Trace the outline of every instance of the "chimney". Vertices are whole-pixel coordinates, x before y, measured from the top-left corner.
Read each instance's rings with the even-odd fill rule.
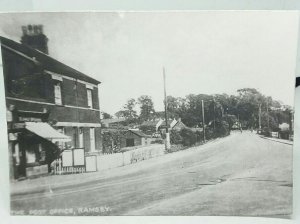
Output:
[[[43,33],[43,26],[41,25],[29,25],[25,26],[22,26],[22,29],[23,35],[21,38],[21,43],[35,49],[45,53],[46,54],[48,54],[48,44],[47,46],[48,38]]]

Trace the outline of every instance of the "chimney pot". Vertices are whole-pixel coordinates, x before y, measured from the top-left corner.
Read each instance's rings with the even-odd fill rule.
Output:
[[[48,54],[48,47],[47,45],[48,39],[43,33],[43,27],[41,24],[37,25],[30,25],[32,24],[26,26],[22,26],[23,35],[21,38],[21,43],[26,45],[32,48],[36,49],[45,53]]]
[[[33,31],[35,32],[33,32],[35,35],[40,33],[38,31],[38,26],[36,25],[33,26]]]
[[[27,27],[26,26],[22,26],[22,29],[23,35],[27,35]]]

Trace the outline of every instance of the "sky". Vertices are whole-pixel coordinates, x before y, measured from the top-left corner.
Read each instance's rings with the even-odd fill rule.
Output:
[[[167,82],[167,94],[177,97],[183,97],[189,94],[236,94],[236,90],[242,88],[255,88],[264,94],[289,105],[293,105],[297,47],[298,37],[298,13],[294,11],[202,11],[182,12],[132,12],[44,13],[0,14],[0,35],[18,41],[22,35],[21,26],[31,24],[44,24],[44,34],[48,37],[49,54],[60,61],[100,81],[99,91],[101,111],[113,114],[122,108],[128,99],[146,95],[151,95],[156,110],[163,110],[163,67],[165,67]]]

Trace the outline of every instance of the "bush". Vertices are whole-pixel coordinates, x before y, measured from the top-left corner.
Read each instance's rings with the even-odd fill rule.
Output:
[[[159,138],[155,139],[155,140],[150,143],[152,144],[164,144],[164,140],[162,139]]]
[[[196,131],[195,133],[196,137],[196,141],[198,142],[202,142],[203,140],[203,132],[201,131]]]
[[[167,152],[170,153],[177,152],[178,151],[186,149],[185,148],[183,145],[179,144],[177,145],[171,145],[171,147],[169,151]]]
[[[229,124],[225,121],[218,121],[220,122],[216,122],[216,127],[214,136],[217,138],[219,137],[223,137],[229,135]]]
[[[197,138],[196,134],[190,129],[184,128],[180,130],[180,135],[182,138],[182,142],[183,146],[191,146],[195,144],[197,139]]]
[[[176,130],[171,130],[170,133],[170,142],[171,144],[175,144],[176,145],[181,144],[183,143],[183,139],[181,135],[180,131]]]
[[[205,130],[205,136],[206,140],[209,140],[214,138],[215,136],[215,135],[212,128],[206,127]]]

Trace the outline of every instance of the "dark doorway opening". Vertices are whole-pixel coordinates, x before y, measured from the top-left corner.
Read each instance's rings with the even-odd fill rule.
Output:
[[[126,139],[126,147],[129,147],[134,146],[134,139]]]

